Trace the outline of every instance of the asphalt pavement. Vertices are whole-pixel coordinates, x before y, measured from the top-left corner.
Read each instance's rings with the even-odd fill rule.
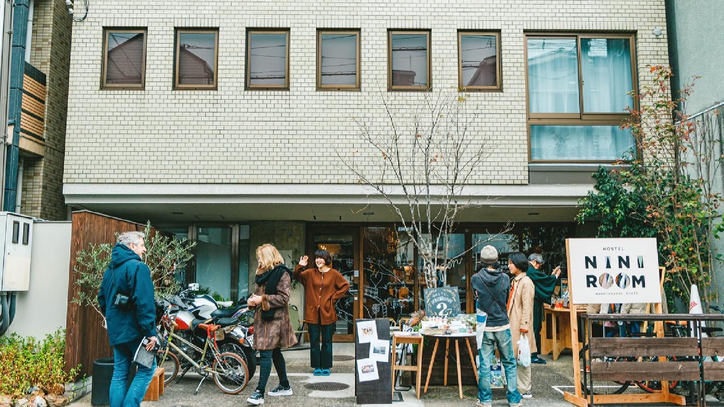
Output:
[[[265,406],[306,407],[332,407],[355,406],[354,381],[354,344],[344,343],[334,343],[334,366],[331,376],[323,377],[313,376],[309,363],[309,350],[297,350],[284,352],[290,381],[294,394],[290,396],[275,397],[265,396]],[[158,402],[143,402],[141,407],[194,407],[198,406],[233,407],[245,406],[247,398],[256,387],[258,380],[258,372],[239,395],[225,395],[214,384],[212,380],[205,380],[196,396],[193,393],[200,379],[197,375],[188,374],[178,383],[174,382],[168,386]],[[562,392],[572,390],[572,356],[564,354],[556,361],[551,361],[550,356],[544,357],[549,363],[545,365],[533,365],[533,398],[524,400],[524,406],[572,406],[563,400]],[[428,407],[458,405],[474,406],[477,399],[477,389],[473,386],[463,386],[463,399],[459,398],[457,385],[444,387],[440,386],[432,386],[417,400],[413,389],[402,393],[403,402],[393,402],[392,407],[424,406]],[[504,389],[493,389],[493,407],[502,407],[507,406]],[[73,407],[91,407],[90,394],[69,405]],[[278,379],[273,370],[266,390],[273,389],[278,383]]]

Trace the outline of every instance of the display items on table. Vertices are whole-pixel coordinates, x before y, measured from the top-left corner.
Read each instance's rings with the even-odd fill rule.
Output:
[[[474,333],[476,331],[477,319],[476,314],[459,314],[453,317],[439,317],[435,316],[423,318],[419,325],[421,325],[420,332],[425,335],[465,335]]]

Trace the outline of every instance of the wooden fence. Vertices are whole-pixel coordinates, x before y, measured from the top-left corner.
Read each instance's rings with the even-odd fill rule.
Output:
[[[116,240],[116,233],[122,233],[128,231],[143,231],[146,225],[127,221],[88,211],[72,212],[72,228],[68,294],[65,358],[66,370],[81,365],[79,377],[93,375],[93,361],[99,358],[112,357],[113,353],[109,345],[106,330],[102,325],[102,318],[92,307],[83,307],[71,302],[80,288],[75,284],[76,278],[74,271],[76,264],[77,251],[89,248],[89,244],[100,244],[104,243],[115,244]]]

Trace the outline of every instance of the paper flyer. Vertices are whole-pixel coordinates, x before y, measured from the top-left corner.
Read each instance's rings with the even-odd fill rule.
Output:
[[[357,366],[359,381],[362,382],[378,380],[379,378],[376,361],[369,359],[362,359],[357,361]]]
[[[389,341],[381,340],[374,340],[370,342],[370,348],[369,359],[376,361],[383,362],[387,363],[389,361],[390,343]]]
[[[357,330],[359,338],[359,343],[370,343],[374,340],[377,340],[378,338],[376,326],[376,321],[357,321]]]

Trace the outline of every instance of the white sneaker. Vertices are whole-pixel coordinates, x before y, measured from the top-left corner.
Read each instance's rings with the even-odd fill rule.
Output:
[[[275,397],[280,396],[289,396],[293,395],[293,392],[290,386],[286,388],[280,385],[275,388],[276,389],[270,390],[268,394]]]
[[[532,397],[532,395],[529,391],[528,393],[522,394],[522,398],[525,399],[531,399]]]
[[[264,397],[263,393],[257,390],[255,390],[247,400],[246,400],[248,404],[257,406],[263,404],[264,404]]]

